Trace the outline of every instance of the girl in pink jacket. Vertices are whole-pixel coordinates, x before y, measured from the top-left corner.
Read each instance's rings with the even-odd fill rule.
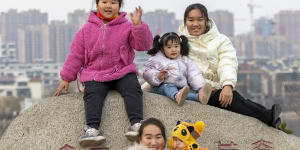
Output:
[[[131,14],[131,23],[125,17],[127,13],[119,11],[123,0],[95,0],[97,12],[91,12],[87,23],[77,32],[71,45],[71,50],[64,64],[60,74],[62,80],[55,94],[57,97],[62,90],[68,91],[69,82],[73,81],[77,79],[77,75],[80,71],[80,82],[84,83],[85,89],[83,98],[84,102],[87,128],[85,130],[85,135],[79,138],[79,144],[83,147],[92,147],[100,145],[105,141],[105,137],[98,130],[101,120],[101,116],[105,98],[110,89],[115,89],[120,92],[124,100],[128,116],[131,126],[125,136],[131,140],[135,139],[143,116],[142,91],[136,75],[138,72],[134,63],[134,49],[141,51],[147,50],[151,48],[153,38],[147,24],[141,21],[142,11],[141,7],[136,8],[136,14]]]
[[[210,84],[206,83],[199,69],[195,63],[188,57],[189,50],[188,41],[185,36],[179,36],[173,32],[164,34],[161,38],[158,34],[154,39],[153,48],[147,52],[150,55],[152,55],[146,63],[143,75],[144,79],[152,86],[152,92],[159,94],[164,95],[177,102],[178,106],[182,106],[185,100],[186,99],[200,102],[203,104],[207,104],[211,91],[211,87]],[[190,87],[195,91],[197,92],[190,92]]]

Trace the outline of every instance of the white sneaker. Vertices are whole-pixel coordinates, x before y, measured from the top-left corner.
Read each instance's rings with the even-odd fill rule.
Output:
[[[128,140],[133,141],[138,141],[138,131],[141,125],[141,123],[135,123],[135,124],[130,127],[129,126],[128,132],[124,135],[126,136]]]
[[[90,147],[94,147],[102,145],[105,141],[106,139],[97,129],[88,127],[85,132],[85,135],[80,137],[78,141],[80,146],[84,148]]]

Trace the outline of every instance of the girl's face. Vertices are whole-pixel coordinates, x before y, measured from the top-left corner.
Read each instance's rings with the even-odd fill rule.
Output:
[[[106,18],[110,18],[114,17],[117,13],[119,13],[120,6],[119,5],[119,1],[117,0],[100,0],[97,6],[97,10]]]
[[[206,19],[203,15],[199,9],[193,9],[188,13],[185,24],[190,35],[195,36],[200,36],[200,35],[205,33],[206,29],[206,23],[207,25]]]
[[[141,137],[141,144],[145,145],[147,147],[152,150],[163,150],[165,146],[165,141],[164,139],[161,131],[160,128],[155,125],[147,125],[143,130]]]
[[[183,141],[176,137],[173,137],[173,144],[174,150],[181,150],[186,147],[186,145]]]
[[[166,45],[163,46],[163,49],[164,53],[166,56],[167,57],[171,59],[173,59],[177,58],[180,54],[181,49],[180,44],[178,41],[175,41],[169,40]]]

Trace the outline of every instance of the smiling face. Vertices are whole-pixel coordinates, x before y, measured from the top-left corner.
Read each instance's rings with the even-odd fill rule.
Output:
[[[146,126],[143,130],[141,137],[140,143],[144,145],[150,149],[151,150],[163,150],[165,146],[165,141],[161,131],[160,128],[155,125],[151,124],[151,125]]]
[[[199,36],[205,33],[206,29],[206,25],[207,23],[206,19],[203,15],[199,9],[194,9],[190,11],[187,16],[186,19],[185,25],[187,26],[187,29],[190,35],[195,36]]]
[[[176,58],[180,55],[181,49],[179,41],[174,40],[170,40],[166,43],[167,44],[163,46],[163,51],[167,58],[168,57],[170,59],[174,59]]]
[[[106,18],[112,18],[117,14],[119,13],[120,5],[119,6],[119,1],[117,0],[100,0],[98,4],[97,5],[97,10]]]

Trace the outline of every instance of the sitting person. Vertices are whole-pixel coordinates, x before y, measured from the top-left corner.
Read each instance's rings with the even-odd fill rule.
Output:
[[[189,54],[188,39],[184,36],[179,36],[175,33],[171,32],[169,33],[165,33],[161,38],[158,34],[154,39],[153,44],[153,48],[147,52],[152,56],[145,64],[143,75],[144,79],[153,87],[151,92],[159,94],[164,95],[177,102],[178,106],[182,106],[185,100],[185,99],[190,100],[201,102],[203,104],[207,104],[211,91],[211,85],[206,83],[199,69],[195,63],[187,56]],[[190,86],[195,92],[190,92]]]
[[[281,108],[279,104],[274,104],[270,110],[261,105],[243,97],[235,90],[237,79],[238,65],[236,51],[229,38],[219,32],[215,23],[209,18],[207,8],[198,2],[187,7],[184,14],[184,25],[179,28],[179,34],[187,37],[189,42],[190,50],[189,56],[199,67],[206,82],[210,83],[214,91],[212,93],[208,101],[208,105],[228,110],[240,114],[256,118],[266,124],[275,128],[279,128],[281,121],[279,116],[281,112]]]

